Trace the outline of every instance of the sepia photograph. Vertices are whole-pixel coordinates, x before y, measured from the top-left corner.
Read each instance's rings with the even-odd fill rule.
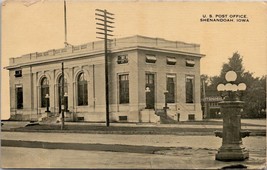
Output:
[[[1,0],[1,7],[1,169],[13,168],[114,169],[266,169],[266,96],[267,52],[267,2],[181,1],[109,0]]]

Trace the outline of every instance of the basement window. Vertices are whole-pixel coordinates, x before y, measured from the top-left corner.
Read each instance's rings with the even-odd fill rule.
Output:
[[[176,60],[175,57],[167,57],[167,60],[166,58],[167,65],[175,65],[176,64]]]
[[[128,63],[128,56],[126,55],[120,55],[119,57],[118,55],[117,62],[119,64],[123,64]]]
[[[157,60],[155,55],[146,55],[146,63],[155,63],[156,61]]]
[[[128,117],[126,116],[119,116],[119,121],[127,121],[128,119]]]
[[[188,117],[189,122],[190,121],[194,121],[195,119],[195,115],[193,114],[189,114]]]
[[[196,62],[192,59],[186,59],[186,66],[189,67],[194,67],[195,63]]]
[[[15,75],[13,76],[18,77],[22,77],[22,70],[16,70],[15,73]]]

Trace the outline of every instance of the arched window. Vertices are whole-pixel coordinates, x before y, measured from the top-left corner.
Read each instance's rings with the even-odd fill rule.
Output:
[[[46,95],[49,95],[49,83],[47,78],[45,76],[41,81],[41,107],[46,107],[46,97],[45,99]],[[49,101],[48,104],[49,106]]]
[[[77,80],[78,82],[78,104],[79,106],[84,105],[88,105],[88,94],[87,85],[87,81],[85,77],[84,73],[80,73]]]

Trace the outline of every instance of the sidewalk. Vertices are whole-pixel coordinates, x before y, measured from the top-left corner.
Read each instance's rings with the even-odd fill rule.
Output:
[[[214,119],[207,121],[186,122],[180,122],[176,124],[172,124],[146,123],[110,123],[110,127],[142,127],[147,128],[145,127],[166,128],[186,128],[193,129],[191,128],[200,129],[222,129],[222,120],[220,119]],[[251,129],[252,130],[266,130],[266,127],[265,120],[260,119],[260,120],[243,119],[241,120],[242,124],[242,129],[245,130]],[[24,127],[30,122],[14,121],[3,121],[4,125],[0,128],[4,131],[22,127]],[[79,122],[65,122],[65,125],[69,125],[72,126],[76,125],[81,127],[86,126],[93,126],[104,127],[107,125],[104,123],[99,123]],[[56,126],[61,124],[59,123],[49,123],[51,124],[39,122],[41,126],[42,125],[49,125]]]
[[[222,126],[216,125],[155,125],[147,124],[143,125],[129,124],[111,124],[110,127],[106,127],[105,124],[86,123],[82,124],[76,123],[66,123],[63,130],[61,130],[61,124],[43,124],[31,126],[15,128],[11,128],[10,126],[6,125],[5,129],[3,128],[2,132],[24,132],[47,133],[64,133],[68,134],[73,133],[78,134],[76,133],[85,134],[112,134],[135,135],[169,135],[192,136],[214,136],[214,131],[222,131]],[[266,136],[266,132],[265,128],[257,126],[248,126],[246,129],[242,127],[242,131],[249,131],[251,136]]]

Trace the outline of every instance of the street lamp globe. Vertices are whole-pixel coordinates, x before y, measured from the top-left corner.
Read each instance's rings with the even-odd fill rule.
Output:
[[[232,84],[231,83],[227,83],[225,86],[225,90],[228,91],[232,91]]]
[[[237,90],[243,91],[246,90],[246,84],[244,83],[240,83],[237,88]]]
[[[217,91],[221,92],[224,91],[225,91],[225,85],[223,84],[219,84],[217,87]]]
[[[46,93],[45,98],[49,98],[49,94],[47,94]]]
[[[237,76],[237,74],[233,71],[228,71],[225,76],[225,78],[228,82],[232,82],[236,80]]]
[[[238,90],[238,86],[236,84],[232,84],[232,91],[237,91]]]

